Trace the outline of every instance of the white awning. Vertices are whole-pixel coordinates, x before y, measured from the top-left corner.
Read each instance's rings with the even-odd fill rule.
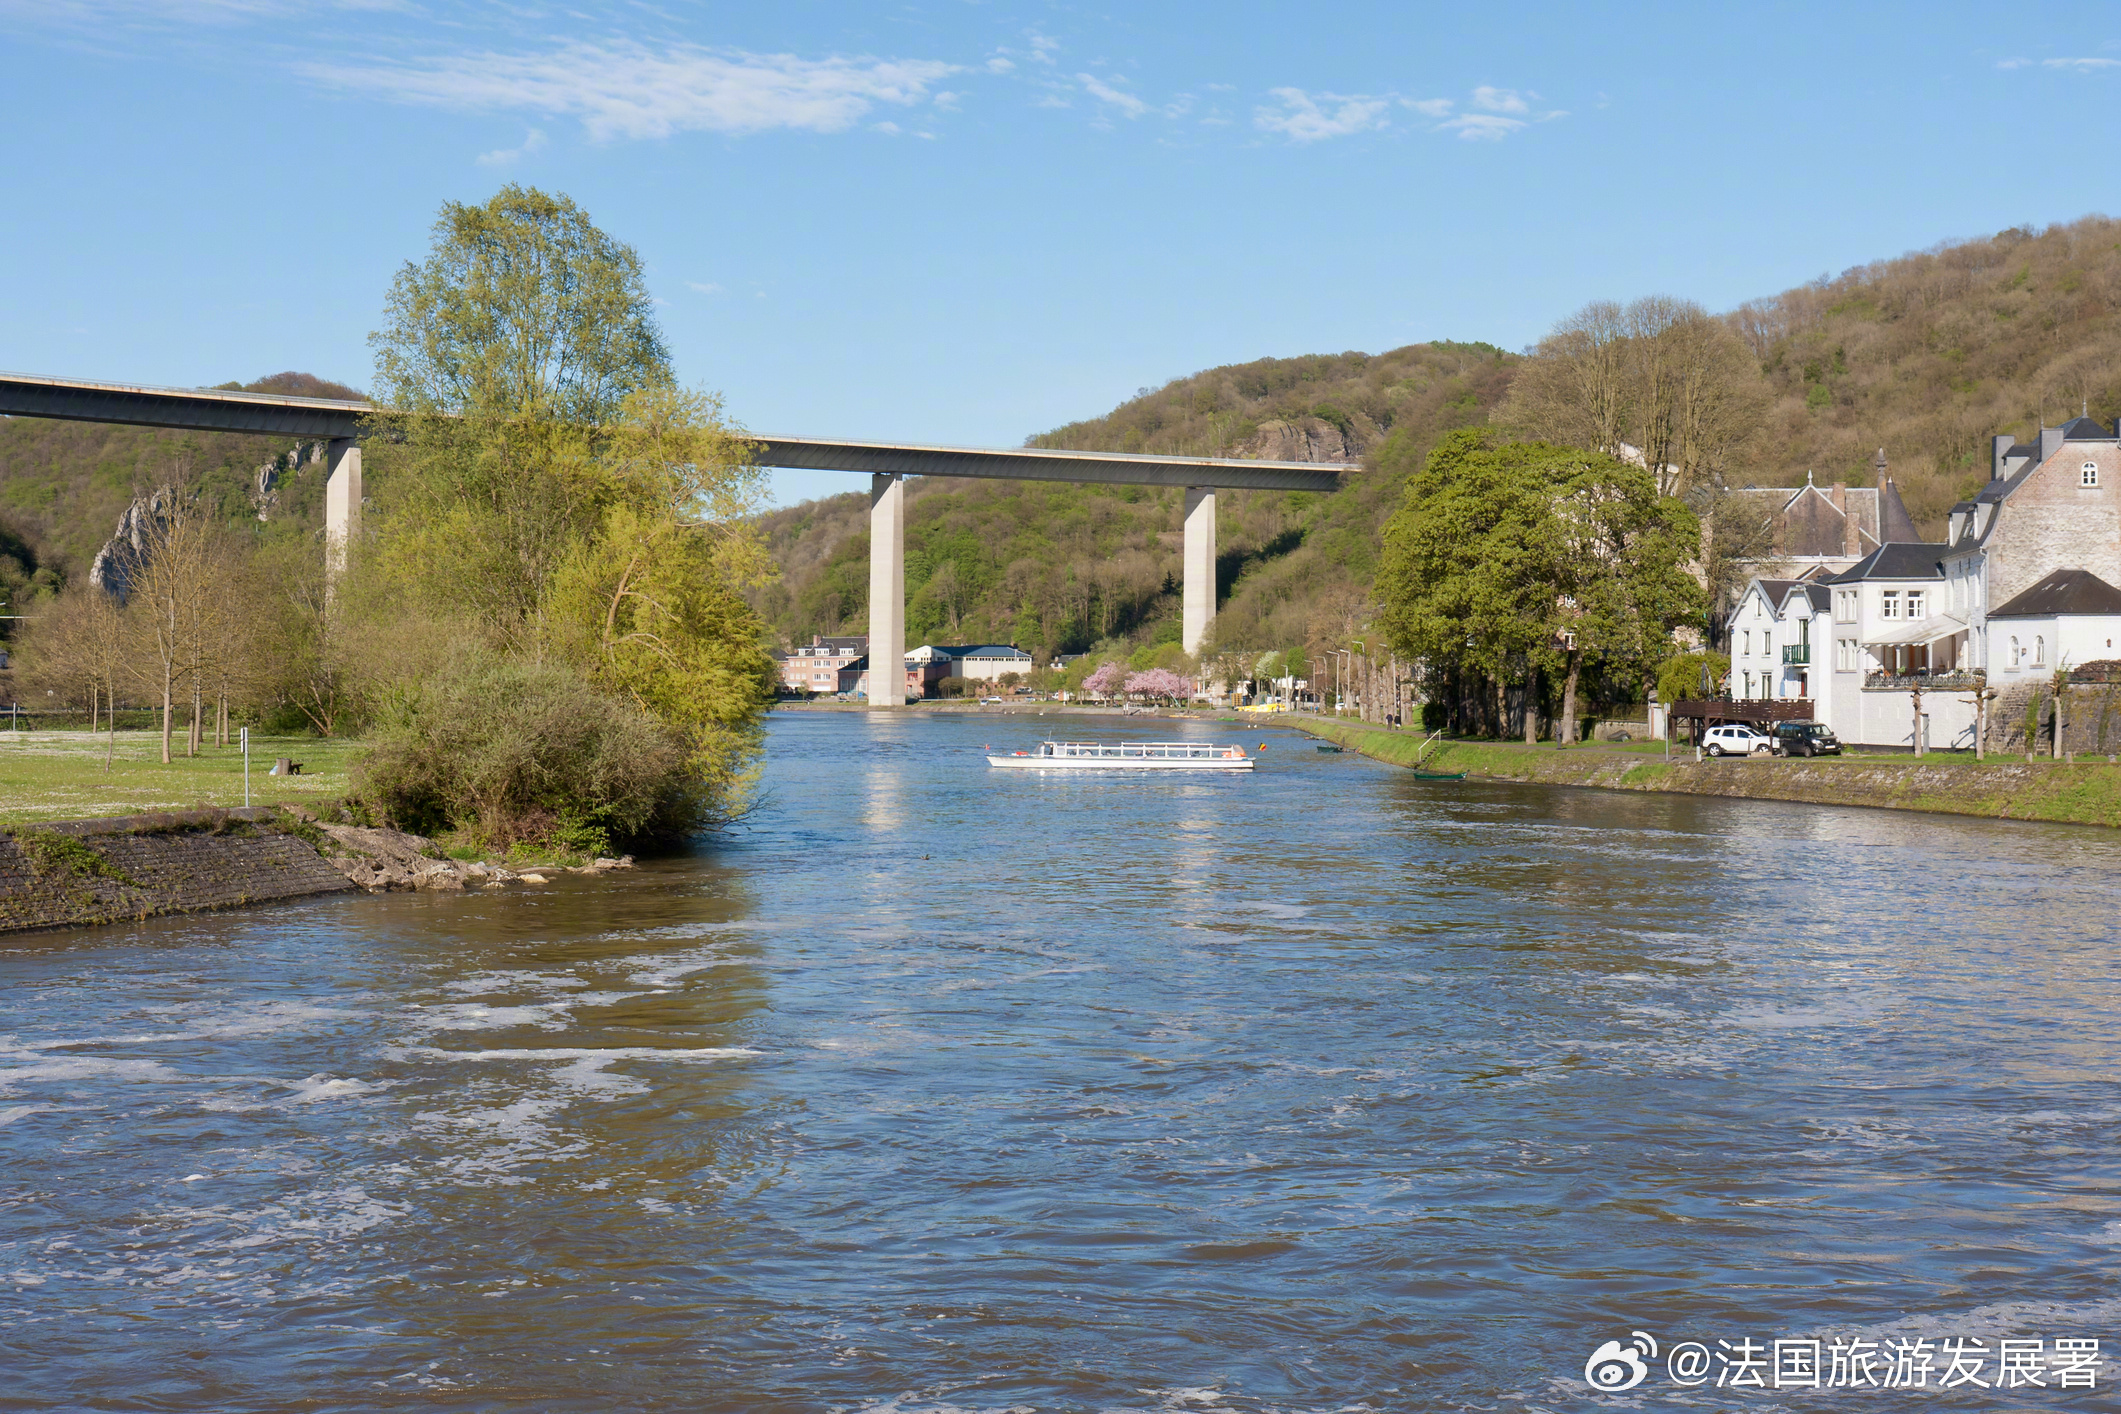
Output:
[[[1968,626],[1964,621],[1950,615],[1938,615],[1932,617],[1911,621],[1892,629],[1880,632],[1863,640],[1866,647],[1922,645],[1965,631]]]

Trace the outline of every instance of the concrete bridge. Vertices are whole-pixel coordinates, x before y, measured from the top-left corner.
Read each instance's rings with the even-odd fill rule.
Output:
[[[913,475],[1184,487],[1183,648],[1195,654],[1205,640],[1216,610],[1216,492],[1219,488],[1333,492],[1343,469],[1332,465],[1026,449],[981,449],[748,434],[760,466],[869,474],[871,527],[869,697],[873,705],[902,703],[902,680],[873,666],[903,662],[905,646],[904,478]],[[20,416],[326,440],[329,448],[326,499],[326,562],[334,573],[344,564],[347,542],[358,533],[363,496],[360,440],[376,407],[367,403],[212,390],[178,389],[0,373],[0,415]]]

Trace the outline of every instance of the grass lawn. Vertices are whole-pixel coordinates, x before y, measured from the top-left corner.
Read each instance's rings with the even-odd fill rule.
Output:
[[[241,806],[245,800],[241,749],[204,746],[196,759],[178,755],[168,766],[161,764],[159,731],[119,731],[110,768],[105,770],[106,736],[79,730],[0,731],[0,824],[124,815],[203,806]],[[252,735],[251,799],[254,804],[300,803],[339,796],[347,790],[347,762],[360,745],[353,741],[262,737]],[[283,778],[265,774],[280,755],[302,762],[302,775]],[[181,735],[172,748],[182,752]]]

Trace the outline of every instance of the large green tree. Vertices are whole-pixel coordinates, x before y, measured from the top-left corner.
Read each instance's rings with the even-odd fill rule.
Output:
[[[1495,692],[1498,716],[1505,684],[1521,683],[1527,691],[1526,730],[1532,734],[1540,679],[1562,680],[1561,740],[1573,739],[1583,676],[1594,669],[1607,679],[1639,677],[1666,653],[1672,627],[1699,619],[1703,592],[1688,569],[1699,548],[1698,526],[1684,504],[1660,493],[1650,473],[1609,457],[1544,443],[1504,442],[1488,429],[1465,429],[1446,436],[1407,484],[1403,504],[1385,527],[1383,564],[1377,581],[1382,627],[1398,652],[1426,663],[1433,678],[1484,679]]]
[[[729,423],[718,398],[677,387],[635,252],[602,232],[566,197],[510,186],[482,206],[444,206],[428,259],[399,271],[375,345],[379,430],[390,445],[388,474],[377,476],[377,526],[347,604],[380,627],[369,671],[383,679],[401,736],[422,714],[420,677],[452,670],[407,638],[475,647],[485,684],[512,681],[491,658],[559,666],[671,736],[687,777],[665,793],[665,825],[725,813],[747,776],[776,674],[753,614],[738,594],[771,572],[748,520],[759,508],[764,484],[740,430]],[[580,821],[600,818],[594,800],[560,812]],[[603,816],[630,829],[639,816],[629,808]]]

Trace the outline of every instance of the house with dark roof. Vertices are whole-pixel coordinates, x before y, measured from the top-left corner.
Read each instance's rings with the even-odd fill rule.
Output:
[[[2114,659],[2116,638],[2121,638],[2121,591],[2085,569],[2058,569],[1987,614],[1993,644],[2002,659],[2006,681],[2014,672],[2043,677],[2061,668]]]
[[[1816,578],[1831,599],[1826,623],[1814,615],[1810,647],[1795,647],[1810,667],[1797,690],[1821,701],[1820,716],[1847,742],[1908,746],[1920,738],[1928,746],[1970,746],[1976,724],[1976,674],[1997,691],[2043,681],[2061,669],[2115,656],[2121,630],[2121,498],[2121,432],[2085,417],[2041,430],[2029,444],[2006,435],[1993,438],[1991,478],[1972,498],[1952,507],[1943,543],[1889,539],[1840,572]],[[1789,693],[1788,675],[1777,681],[1774,696]]]
[[[1769,547],[1752,564],[1760,574],[1797,579],[1814,570],[1840,572],[1885,544],[1915,542],[1921,539],[1888,470],[1882,447],[1872,463],[1877,484],[1871,487],[1851,487],[1842,479],[1822,488],[1809,472],[1802,487],[1756,487],[1737,490],[1733,496],[1753,504],[1764,521]]]
[[[1986,669],[1992,686],[2004,688],[2096,659],[2110,658],[2109,640],[2121,636],[2121,617],[2109,610],[2121,581],[2121,430],[2082,416],[2059,427],[2041,429],[2031,444],[2001,434],[1993,439],[1991,477],[1972,499],[1952,508],[1943,565],[1947,580],[1947,611],[1964,623],[1965,663]]]

